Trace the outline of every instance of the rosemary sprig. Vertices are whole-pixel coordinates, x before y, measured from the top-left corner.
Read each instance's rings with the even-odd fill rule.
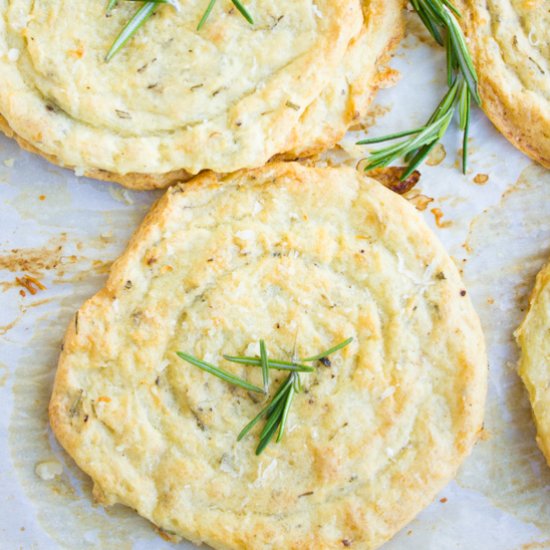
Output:
[[[256,450],[256,455],[260,455],[278,431],[276,442],[280,442],[283,436],[293,398],[296,394],[301,392],[301,385],[300,372],[310,372],[310,368],[295,361],[291,362],[278,362],[285,366],[301,366],[300,370],[293,370],[281,385],[267,406],[243,428],[238,437],[238,441],[244,438],[261,419],[265,417],[266,422],[260,434],[260,440]],[[349,338],[344,341],[319,354],[301,360],[301,362],[314,362],[319,361],[347,346],[352,342],[354,338]],[[254,358],[249,357],[229,358],[231,356],[223,356],[229,360],[237,359],[241,362],[246,361],[251,365]],[[271,366],[271,359],[269,365]]]
[[[263,390],[232,374],[186,353],[176,352],[180,358],[223,380],[252,391],[267,393],[269,388],[269,369],[291,371],[279,387],[269,402],[239,433],[237,440],[241,441],[263,417],[267,420],[260,434],[256,454],[260,455],[278,431],[277,442],[282,440],[290,409],[294,396],[302,391],[300,373],[309,373],[315,371],[315,367],[301,364],[305,362],[312,362],[321,361],[350,344],[354,338],[348,338],[342,342],[318,354],[299,361],[288,361],[274,360],[268,357],[267,349],[264,341],[260,339],[260,357],[232,356],[226,355],[222,356],[228,361],[250,366],[261,367],[264,384]]]
[[[293,380],[290,387],[287,391],[285,397],[285,404],[281,414],[281,417],[279,423],[279,432],[277,438],[277,442],[280,442],[282,438],[286,424],[291,404],[295,393],[301,393],[301,386],[299,374],[294,373],[288,376]],[[257,448],[257,453],[261,452],[262,449],[260,447],[260,452]]]
[[[159,4],[169,4],[177,10],[179,10],[179,5],[178,0],[148,0],[137,10],[121,31],[109,50],[105,58],[106,62],[110,61],[136,33],[139,29],[153,14]],[[231,0],[233,4],[242,15],[250,24],[254,23],[253,18],[240,0]],[[215,5],[217,0],[210,0],[208,5],[196,29],[201,30],[209,17]],[[118,0],[108,0],[106,11],[108,16],[118,3]],[[144,1],[142,0],[126,0],[129,1]]]
[[[359,145],[374,144],[406,137],[408,138],[397,143],[371,152],[365,165],[365,171],[387,166],[403,156],[408,166],[401,176],[402,181],[408,178],[423,161],[443,136],[447,130],[457,109],[459,114],[459,126],[463,133],[462,168],[466,174],[468,158],[468,140],[471,105],[472,99],[480,106],[482,102],[478,92],[478,81],[476,72],[457,18],[462,16],[450,0],[411,0],[411,4],[436,42],[446,48],[447,78],[449,89],[425,125],[416,129],[392,134],[376,138],[370,138],[358,141]]]

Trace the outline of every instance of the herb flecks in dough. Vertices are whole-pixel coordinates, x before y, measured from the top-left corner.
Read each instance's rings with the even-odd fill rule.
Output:
[[[461,29],[457,20],[461,15],[449,0],[411,0],[411,4],[432,36],[440,45],[445,47],[447,56],[447,78],[449,89],[432,115],[425,125],[415,129],[375,138],[361,140],[357,144],[364,145],[396,140],[405,137],[409,138],[397,143],[372,152],[365,163],[365,171],[387,166],[403,156],[409,165],[402,175],[401,179],[407,179],[425,159],[447,131],[455,113],[458,109],[460,128],[463,132],[462,167],[466,174],[468,155],[468,143],[471,103],[472,99],[481,106],[481,99],[478,92],[478,78]]]
[[[292,371],[279,387],[266,407],[246,425],[237,437],[238,442],[242,440],[262,418],[266,417],[266,422],[260,434],[260,440],[256,450],[256,455],[260,455],[278,431],[276,442],[280,442],[283,436],[293,398],[296,393],[300,393],[302,389],[300,377],[300,373],[314,372],[316,368],[300,363],[313,363],[319,361],[326,365],[327,357],[347,346],[353,341],[351,337],[325,351],[304,359],[289,362],[269,359],[264,341],[260,339],[260,358],[254,357],[224,355],[224,359],[238,364],[261,367],[264,384],[263,392],[267,395],[269,388],[269,369]],[[180,358],[223,380],[248,390],[262,393],[262,389],[236,376],[186,353],[176,352]]]
[[[118,36],[115,40],[106,56],[105,61],[110,61],[134,35],[145,22],[153,15],[154,11],[158,6],[158,4],[169,4],[177,10],[179,10],[179,4],[178,0],[150,0],[145,2],[135,13],[123,28]],[[231,0],[233,4],[246,20],[252,25],[254,22],[250,14],[244,6],[239,0]],[[217,0],[210,0],[206,10],[198,25],[197,30],[201,30],[212,11]],[[107,7],[107,14],[109,15],[111,11],[117,4],[119,0],[109,0]],[[128,1],[141,1],[139,0],[125,0]]]

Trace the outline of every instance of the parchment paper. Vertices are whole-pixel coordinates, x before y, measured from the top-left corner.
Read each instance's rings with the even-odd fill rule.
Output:
[[[23,151],[8,139],[0,139],[0,549],[162,549],[174,546],[162,540],[149,523],[120,505],[107,510],[92,503],[90,482],[59,447],[47,426],[47,405],[64,330],[75,310],[102,286],[111,262],[122,252],[130,235],[159,194],[130,192],[118,186],[80,178]],[[515,371],[518,353],[511,335],[521,320],[536,273],[550,255],[550,173],[535,165],[498,135],[480,111],[473,113],[470,167],[465,177],[459,171],[460,135],[452,130],[428,165],[421,168],[422,178],[412,194],[417,205],[425,205],[424,216],[460,266],[486,333],[490,364],[490,382],[484,436],[456,478],[424,512],[384,547],[388,549],[475,549],[494,550],[550,548],[550,472],[536,446],[528,401]],[[423,124],[445,89],[443,52],[432,45],[414,18],[410,19],[411,32],[391,65],[402,74],[396,87],[380,92],[369,121],[368,133],[375,135]],[[353,145],[361,132],[349,133],[335,157],[354,166],[367,150]],[[15,281],[24,276],[36,277],[46,288],[33,295]],[[190,549],[194,546],[182,542],[177,548]],[[438,225],[433,210],[440,216]]]

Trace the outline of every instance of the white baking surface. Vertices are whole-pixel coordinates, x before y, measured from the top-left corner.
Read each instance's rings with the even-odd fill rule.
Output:
[[[174,547],[161,539],[149,523],[121,506],[106,510],[92,503],[90,482],[57,445],[48,427],[46,411],[59,350],[67,323],[80,304],[102,287],[110,263],[121,253],[131,234],[158,193],[129,192],[116,185],[80,178],[20,149],[4,137],[0,141],[0,549],[161,549]],[[490,378],[485,434],[454,480],[425,511],[383,548],[387,550],[412,549],[520,550],[550,547],[550,472],[536,446],[527,398],[515,370],[518,353],[512,335],[520,320],[536,273],[550,253],[550,173],[532,163],[498,135],[480,112],[473,113],[470,168],[464,177],[457,168],[458,133],[450,131],[444,142],[446,157],[438,166],[421,167],[422,177],[416,189],[434,199],[423,214],[460,266],[486,333],[490,364]],[[392,64],[403,75],[396,88],[381,91],[372,115],[371,136],[422,124],[444,90],[444,59],[441,51],[431,45],[413,19],[412,30]],[[25,275],[36,276],[47,288],[33,295],[22,296],[14,278]],[[356,136],[349,136],[342,146],[358,160],[364,150],[353,146]],[[431,208],[441,208],[447,227],[437,227]],[[490,176],[484,186],[473,182],[477,173]],[[60,471],[52,480],[42,478]],[[182,542],[177,548],[194,548]]]

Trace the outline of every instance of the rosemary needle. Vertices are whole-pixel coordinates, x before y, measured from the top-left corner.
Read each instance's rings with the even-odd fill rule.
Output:
[[[324,358],[349,345],[353,341],[353,337],[351,337],[329,349],[314,356],[307,358],[303,359],[304,362],[312,362],[317,361]]]
[[[272,401],[265,408],[260,411],[257,416],[252,419],[242,430],[237,437],[237,441],[241,441],[263,416],[270,414],[277,404],[285,395],[287,388],[292,382],[289,376],[279,388],[272,399]]]
[[[296,379],[293,382],[287,394],[285,401],[285,405],[281,415],[278,437],[276,438],[279,443],[282,438],[288,415],[294,394],[297,390],[297,385],[299,388],[299,375],[296,375]]]
[[[118,36],[113,43],[105,58],[108,63],[114,56],[130,39],[143,24],[146,20],[150,18],[157,6],[158,2],[149,1],[149,2],[144,3],[123,28]]]
[[[240,0],[231,0],[233,4],[241,14],[251,25],[255,22],[252,17]],[[210,0],[206,10],[203,15],[197,27],[197,30],[201,30],[209,17],[217,1],[218,0]]]
[[[460,94],[459,109],[460,128],[463,132],[463,152],[462,157],[463,171],[465,172],[467,168],[468,154],[468,140],[470,123],[471,103],[471,95],[466,87],[464,85]]]
[[[264,390],[234,375],[215,366],[205,362],[191,355],[177,351],[177,354],[180,358],[201,369],[209,373],[214,375],[223,380],[231,383],[235,385],[253,392],[264,393]]]
[[[241,14],[247,21],[250,25],[254,23],[253,19],[250,14],[244,6],[240,0],[232,0],[233,5],[234,5]]]
[[[260,347],[261,363],[264,391],[267,394],[269,386],[269,367],[267,353],[265,344],[264,340],[260,340]]]
[[[480,106],[481,100],[478,90],[478,78],[465,39],[457,19],[461,17],[460,13],[449,0],[411,0],[412,6],[436,42],[445,47],[446,51],[447,79],[449,89],[430,118],[424,126],[412,130],[390,134],[385,136],[360,140],[358,145],[364,145],[396,140],[400,138],[409,138],[395,144],[371,152],[365,165],[365,171],[387,166],[403,156],[408,165],[401,176],[403,181],[420,165],[446,132],[456,111],[459,115],[459,126],[463,133],[462,170],[466,173],[468,158],[468,141],[472,98]]]
[[[107,14],[109,14],[111,10],[115,7],[118,1],[119,0],[109,0],[106,10]]]
[[[276,394],[276,406],[275,403],[275,398],[267,409],[265,409],[267,416],[267,421],[260,435],[260,440],[256,450],[256,455],[260,455],[279,429],[277,440],[279,442],[283,436],[284,428],[292,400],[295,390],[295,381],[300,376],[296,373],[291,373],[280,388],[280,393]]]
[[[210,0],[206,10],[203,15],[196,29],[200,31],[209,17],[215,5],[217,0]]]
[[[268,362],[270,369],[287,371],[306,372],[314,372],[315,368],[307,365],[303,365],[299,363],[290,362],[278,360],[274,360],[270,358]],[[236,363],[259,367],[262,366],[261,360],[256,357],[234,356],[224,355],[223,357],[228,361]]]
[[[370,138],[366,138],[357,142],[360,145],[373,144],[391,140],[399,138],[417,134],[426,128],[425,127],[422,127],[410,130],[388,134],[384,136]]]
[[[260,441],[256,449],[255,453],[257,456],[261,454],[265,448],[269,443],[273,437],[278,428],[279,420],[279,416],[276,416],[277,422],[273,423],[273,424],[269,431],[264,436]]]
[[[286,396],[293,386],[293,384],[289,384],[289,389],[285,393],[282,399],[280,399],[276,406],[270,414],[267,421],[262,430],[260,434],[260,442],[269,434],[270,434],[273,427],[279,424],[281,417],[281,415],[286,406]]]

